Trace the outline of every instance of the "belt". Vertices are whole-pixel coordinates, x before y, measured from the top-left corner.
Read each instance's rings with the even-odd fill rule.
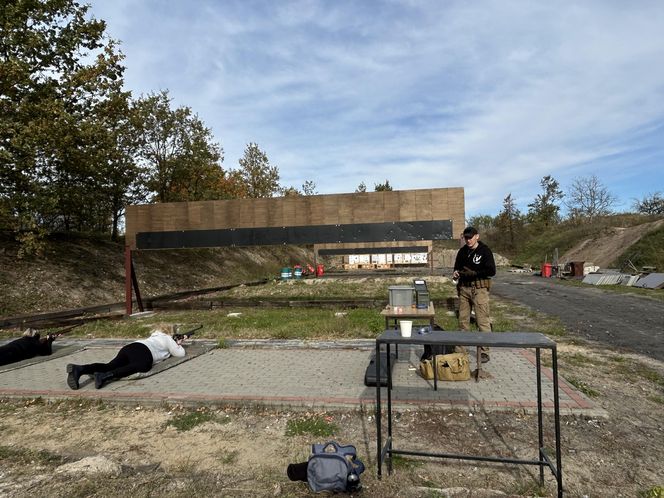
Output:
[[[476,279],[478,280],[468,281],[460,281],[460,285],[464,287],[488,288],[490,288],[491,284],[491,280],[489,279]]]

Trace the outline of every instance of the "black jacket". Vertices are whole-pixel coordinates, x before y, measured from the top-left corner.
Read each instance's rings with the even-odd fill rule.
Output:
[[[39,334],[32,337],[22,337],[0,347],[0,366],[32,358],[38,355],[45,356],[52,354],[52,340],[48,339],[44,340],[40,339]]]
[[[459,249],[456,258],[453,270],[462,272],[465,267],[478,273],[473,277],[460,276],[460,282],[467,282],[480,279],[487,279],[496,275],[496,268],[494,258],[492,252],[488,246],[479,240],[478,245],[475,249],[471,249],[466,245]]]

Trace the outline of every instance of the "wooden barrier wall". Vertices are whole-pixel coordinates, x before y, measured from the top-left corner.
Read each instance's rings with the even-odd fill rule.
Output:
[[[458,234],[463,230],[465,216],[464,191],[462,187],[306,196],[169,203],[126,206],[126,243],[132,249],[136,249],[136,236],[140,233],[170,232],[254,228],[322,226],[329,225],[346,225],[393,222],[405,222],[449,220],[452,224],[452,234]]]

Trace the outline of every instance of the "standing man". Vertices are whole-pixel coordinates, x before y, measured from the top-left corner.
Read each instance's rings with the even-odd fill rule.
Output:
[[[470,321],[471,309],[475,310],[475,317],[480,331],[491,332],[489,297],[489,292],[491,284],[491,278],[497,273],[493,254],[489,247],[479,240],[479,233],[475,227],[466,227],[463,232],[464,246],[460,248],[457,254],[454,266],[453,278],[458,280],[457,289],[459,297],[459,325],[461,330],[470,330]],[[489,361],[488,348],[481,348],[481,360],[484,364]]]

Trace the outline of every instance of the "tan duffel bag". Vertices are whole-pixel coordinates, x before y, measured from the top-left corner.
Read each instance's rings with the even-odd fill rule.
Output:
[[[450,353],[452,354],[440,355],[435,356],[438,372],[437,374],[438,380],[447,381],[464,381],[470,379],[470,363],[468,353]],[[425,359],[420,362],[420,374],[424,379],[431,380],[434,378],[433,369],[433,360]]]

